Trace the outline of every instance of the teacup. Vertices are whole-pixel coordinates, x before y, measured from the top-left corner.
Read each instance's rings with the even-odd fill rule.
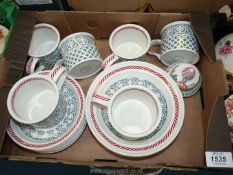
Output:
[[[109,40],[109,44],[111,49],[113,53],[106,58],[103,63],[102,68],[104,69],[108,67],[117,61],[128,61],[132,60],[137,61],[143,61],[143,60],[149,49],[151,44],[151,39],[149,33],[142,27],[138,25],[134,24],[127,24],[117,27],[111,34]]]
[[[29,49],[28,54],[31,58],[29,60],[27,64],[26,69],[27,74],[31,74],[45,69],[52,69],[57,61],[61,58],[60,54],[58,50],[58,45],[60,41],[60,34],[57,29],[53,26],[49,24],[42,23],[34,26],[34,29]]]
[[[84,32],[79,32],[70,35],[64,38],[59,45],[59,50],[61,54],[64,61],[64,64],[68,71],[68,74],[72,76],[73,78],[78,79],[83,79],[91,76],[97,73],[101,68],[102,63],[102,59],[99,51],[97,47],[96,48],[95,40],[94,36],[88,33]]]
[[[153,46],[157,45],[161,46],[161,54],[148,51],[149,54],[154,55],[158,57],[162,63],[168,66],[176,62],[182,62],[192,64],[196,64],[199,60],[200,56],[199,55],[199,48],[198,41],[192,29],[191,23],[187,21],[177,21],[169,24],[163,27],[160,33],[161,37],[161,39],[156,39],[151,42],[151,46]]]
[[[63,75],[65,74],[66,70],[62,65],[57,65],[50,73],[47,77],[45,76],[32,74],[21,79],[12,87],[8,95],[7,104],[8,110],[11,116],[17,121],[21,123],[28,124],[33,124],[41,121],[45,119],[53,112],[56,107],[58,103],[59,97],[59,90],[58,83],[61,88],[61,85],[64,81]]]
[[[140,86],[132,85],[119,89],[112,97],[108,97],[104,95],[100,95],[96,94],[92,97],[92,103],[98,106],[107,110],[110,122],[114,129],[123,137],[127,139],[133,140],[137,140],[146,136],[153,132],[158,125],[160,121],[161,117],[161,106],[159,101],[155,95],[147,89]]]

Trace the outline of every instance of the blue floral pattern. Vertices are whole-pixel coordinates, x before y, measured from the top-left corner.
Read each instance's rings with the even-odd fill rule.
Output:
[[[81,62],[85,60],[87,60],[91,58],[98,58],[102,59],[98,50],[96,46],[88,45],[81,45],[83,46],[78,46],[80,47],[70,49],[66,54],[62,54],[62,56],[65,58],[65,62],[64,62],[67,68],[69,69],[71,68],[79,62]]]
[[[161,52],[163,53],[170,50],[177,49],[181,48],[186,49],[199,53],[199,50],[198,41],[196,37],[193,32],[192,27],[190,24],[184,24],[180,23],[182,24],[175,24],[169,27],[168,27],[162,31],[161,35],[162,41],[163,39],[161,46]]]
[[[102,58],[98,49],[95,44],[95,38],[89,35],[85,34],[80,35],[78,32],[77,35],[75,35],[72,37],[68,39],[60,45],[59,49],[63,58],[64,58],[65,62],[64,62],[66,67],[69,69],[70,69],[75,65],[80,62],[93,58],[98,58],[102,60]]]
[[[79,111],[78,106],[79,108],[79,102],[76,96],[75,90],[71,88],[65,83],[63,85],[60,93],[58,105],[53,113],[45,120],[38,123],[34,125],[27,125],[19,123],[18,124],[22,132],[26,135],[32,139],[41,140],[49,140],[55,139],[62,135],[65,131],[67,131],[77,117],[77,111]]]
[[[149,138],[156,134],[163,126],[167,118],[167,103],[165,98],[163,94],[154,84],[147,80],[142,79],[135,77],[131,77],[133,78],[125,78],[118,81],[113,84],[106,90],[105,94],[109,96],[111,96],[120,89],[127,86],[132,85],[136,85],[144,87],[153,92],[157,97],[160,102],[162,110],[161,113],[162,116],[157,128],[150,134],[147,136],[143,138],[140,138],[140,140]],[[109,120],[107,111],[103,109],[101,109],[101,113],[103,118],[103,120],[108,128],[116,135],[120,137],[122,136],[112,127],[112,126]]]
[[[61,59],[61,56],[59,51],[57,50],[59,49],[55,49],[52,53],[46,56],[40,58],[38,66],[45,66],[45,70],[47,70],[52,69],[57,61]]]

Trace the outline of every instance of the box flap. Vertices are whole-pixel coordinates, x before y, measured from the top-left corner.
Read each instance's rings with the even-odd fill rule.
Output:
[[[227,4],[231,4],[233,0],[214,0],[210,1],[206,0],[165,0],[167,1],[161,0],[108,0],[88,0],[84,1],[80,0],[68,0],[68,3],[71,8],[72,9],[78,11],[83,11],[116,12],[134,12],[134,11],[139,4],[149,2],[152,6],[156,13],[157,12],[181,12],[185,13],[190,12],[202,12],[207,11],[212,12],[216,12],[223,6]]]
[[[220,97],[217,99],[212,112],[208,127],[208,131],[206,141],[206,151],[226,152],[232,152],[232,145],[230,139],[229,129],[227,124],[226,109],[225,111],[224,98],[222,97]]]
[[[8,123],[9,115],[6,105],[7,96],[10,89],[16,81],[21,78],[21,77],[23,73],[27,57],[27,54],[30,43],[33,28],[35,20],[36,14],[35,12],[28,12],[24,11],[26,12],[20,12],[16,18],[16,20],[13,31],[11,35],[11,37],[9,41],[7,51],[5,55],[5,58],[1,58],[0,65],[0,97],[1,95],[0,106],[0,148],[1,148],[3,140],[5,136],[6,128]]]
[[[213,38],[212,27],[209,14],[205,13],[190,13],[190,20],[192,24],[193,29],[197,37],[202,48],[203,49],[210,60],[214,61],[216,60],[215,53],[215,47]]]

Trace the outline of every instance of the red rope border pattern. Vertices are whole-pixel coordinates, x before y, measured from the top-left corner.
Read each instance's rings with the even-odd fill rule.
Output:
[[[33,58],[30,58],[28,61],[27,66],[26,64],[28,72],[27,73],[29,76],[32,72],[31,71],[32,64],[33,62]]]
[[[148,41],[149,39],[145,32],[139,28],[132,26],[129,26],[122,28],[118,30],[117,30],[112,39],[113,41],[117,33],[118,34],[120,31],[125,30],[133,30],[131,29],[136,30],[140,32],[145,36]]]
[[[173,131],[177,123],[177,122],[179,115],[179,103],[178,98],[172,86],[165,77],[151,69],[146,67],[140,66],[126,66],[117,69],[109,73],[105,76],[102,79],[98,84],[96,88],[96,90],[101,86],[106,79],[115,74],[118,72],[119,72],[130,69],[134,69],[136,70],[141,69],[149,72],[153,74],[161,79],[167,84],[173,95],[173,96],[175,103],[175,117],[173,123],[171,127],[165,136],[160,140],[151,145],[144,147],[132,147],[122,146],[114,142],[105,135],[100,129],[96,121],[94,116],[93,105],[91,104],[90,108],[91,116],[93,123],[96,129],[101,136],[108,142],[112,145],[121,149],[129,151],[145,151],[153,148],[156,147],[166,141]]]
[[[111,54],[110,56],[105,59],[102,65],[102,69],[106,69],[105,68],[112,60],[114,60],[115,56],[115,54]]]

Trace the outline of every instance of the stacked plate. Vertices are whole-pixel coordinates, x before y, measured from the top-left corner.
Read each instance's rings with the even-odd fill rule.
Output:
[[[38,123],[30,125],[22,124],[10,119],[9,125],[7,130],[8,134],[15,143],[24,148],[41,153],[53,153],[61,151],[65,149],[71,145],[80,137],[84,130],[86,126],[86,119],[84,113],[84,105],[85,97],[83,92],[80,86],[71,76],[67,76],[65,81],[61,89],[59,98],[59,102],[54,112],[46,119]],[[44,71],[39,73],[46,76],[50,71]]]
[[[131,61],[129,62],[122,62],[114,65],[100,73],[93,82],[90,87],[87,94],[85,107],[87,120],[89,126],[93,134],[101,144],[110,150],[118,154],[130,157],[142,157],[157,153],[171,144],[178,134],[182,126],[184,117],[184,103],[182,95],[175,81],[163,70],[151,64],[137,61]],[[107,109],[93,102],[93,99],[99,97],[95,94],[102,94],[101,100],[110,100],[110,103],[114,103],[111,98],[115,98],[116,94],[121,94],[126,88],[131,87],[137,87],[138,91],[131,91],[120,98],[122,100],[134,97],[138,100],[141,100],[145,102],[151,98],[155,101],[158,110],[152,114],[156,114],[156,126],[152,132],[145,136],[137,139],[130,139],[123,137],[119,130],[114,127],[110,119],[112,115]],[[135,112],[139,108],[135,108],[131,110],[129,106],[122,107],[127,110],[135,113],[137,119],[143,122],[146,120],[145,113],[141,115],[137,115],[142,111]],[[144,91],[150,96],[141,98],[140,91]],[[123,119],[129,117],[135,117],[128,112],[126,116],[119,116]],[[136,127],[131,127],[131,131],[138,131]],[[140,122],[135,122],[135,120],[131,120],[131,121],[140,125]],[[112,107],[115,112],[119,108]],[[119,123],[126,124],[119,119]],[[136,92],[138,94],[132,94]]]

